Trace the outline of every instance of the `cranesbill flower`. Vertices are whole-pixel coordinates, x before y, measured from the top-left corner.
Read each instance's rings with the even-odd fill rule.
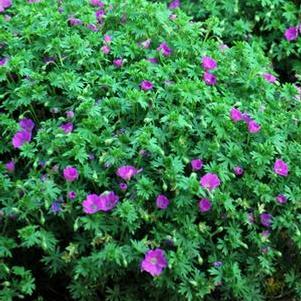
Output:
[[[168,206],[170,202],[168,198],[166,196],[162,195],[158,195],[156,199],[156,204],[157,208],[162,209],[166,209]]]
[[[285,195],[281,194],[280,194],[276,197],[276,201],[281,204],[283,204],[287,202],[287,197]]]
[[[261,127],[258,123],[253,120],[249,122],[248,125],[248,131],[251,133],[256,133],[260,131]]]
[[[68,198],[72,200],[74,200],[75,199],[77,194],[75,193],[77,192],[71,191],[69,192],[68,193]]]
[[[129,165],[127,166],[123,166],[119,168],[118,169],[116,173],[117,175],[118,176],[127,181],[128,181],[139,172],[138,171],[135,167]]]
[[[20,148],[24,143],[32,141],[31,140],[31,132],[29,132],[25,130],[20,130],[22,131],[18,131],[14,136],[12,140],[12,145],[13,143],[14,148]]]
[[[164,43],[161,43],[157,49],[160,52],[165,56],[170,56],[172,51],[171,50],[166,42],[162,42]]]
[[[201,199],[199,202],[199,210],[202,212],[206,212],[210,210],[212,206],[211,202],[209,201],[211,200],[205,199]]]
[[[7,170],[7,171],[12,172],[15,170],[15,163],[12,161],[11,161],[7,163],[6,162],[5,166]]]
[[[276,77],[271,74],[267,73],[264,73],[263,76],[263,78],[267,81],[271,83],[274,83],[277,79]]]
[[[68,20],[69,25],[71,26],[75,26],[82,25],[83,22],[79,19],[78,18],[70,17]]]
[[[144,259],[141,263],[141,271],[145,271],[152,275],[153,276],[159,276],[167,266],[167,260],[162,249],[158,248],[156,249],[147,251],[145,255]]]
[[[171,9],[175,9],[179,7],[180,7],[180,0],[172,0],[174,1],[170,2],[168,8]]]
[[[38,3],[42,1],[40,0],[27,0],[29,4],[30,3]]]
[[[69,123],[62,124],[60,127],[66,134],[72,132],[73,130],[73,124],[71,122],[67,122]]]
[[[101,49],[104,54],[108,54],[110,51],[110,47],[106,45],[105,44],[102,48],[101,46]]]
[[[141,43],[142,47],[146,49],[150,47],[151,41],[151,39],[148,39],[142,42]]]
[[[205,72],[203,76],[203,78],[204,82],[208,85],[215,85],[217,82],[216,76],[208,72]]]
[[[233,167],[235,168],[233,169],[236,176],[240,176],[243,175],[244,171],[242,167],[238,166],[235,166],[237,167]]]
[[[219,177],[215,174],[211,173],[208,173],[202,177],[200,181],[201,186],[206,189],[210,190],[210,191],[220,186],[220,181]]]
[[[8,58],[4,57],[5,58],[1,58],[0,61],[0,66],[2,66],[6,65],[7,61],[8,63]]]
[[[108,44],[111,43],[112,39],[113,38],[109,35],[105,35],[104,38],[104,42]]]
[[[148,58],[148,60],[150,63],[157,64],[158,63],[158,59],[156,58]]]
[[[248,123],[252,121],[252,120],[251,116],[247,113],[243,112],[245,113],[242,113],[242,120],[248,124]]]
[[[12,4],[12,1],[10,0],[0,0],[0,12],[4,12],[5,10],[5,9],[9,8]]]
[[[97,212],[100,211],[100,198],[98,195],[94,194],[89,194],[83,202],[82,204],[83,208],[83,211],[88,214],[92,214]]]
[[[71,182],[77,180],[79,175],[77,169],[74,167],[66,167],[63,171],[64,179],[65,177],[66,181]]]
[[[102,21],[104,16],[105,16],[105,11],[101,9],[99,11],[98,9],[95,13],[96,19],[101,22]]]
[[[296,40],[298,37],[299,32],[298,31],[298,27],[290,27],[287,29],[286,30],[284,34],[285,39],[288,41]]]
[[[169,19],[171,20],[175,20],[177,17],[177,15],[175,14],[170,14]]]
[[[59,202],[56,201],[52,203],[50,210],[52,213],[56,214],[60,212],[62,210],[61,205]]]
[[[120,189],[124,191],[127,190],[127,186],[128,187],[126,183],[120,183],[119,186]]]
[[[235,108],[232,108],[230,112],[230,119],[231,117],[232,121],[237,122],[242,120],[243,119],[241,111]]]
[[[268,213],[264,213],[260,215],[260,220],[262,225],[266,227],[270,227],[272,222],[272,215]]]
[[[94,24],[88,24],[87,27],[88,29],[94,32],[97,32],[98,30],[97,26]]]
[[[104,5],[104,3],[102,1],[98,0],[90,0],[90,4],[93,6],[103,7]]]
[[[206,70],[215,69],[217,66],[217,62],[215,60],[208,56],[204,56],[202,59],[202,67]]]
[[[191,159],[191,164],[192,170],[196,171],[202,169],[203,165],[203,163],[201,159],[193,159],[192,161]]]
[[[100,198],[99,205],[99,210],[106,212],[112,210],[117,204],[119,200],[119,196],[117,195],[112,191],[108,192],[106,192],[100,195],[99,198]]]
[[[73,111],[67,111],[66,113],[66,117],[70,119],[72,119],[74,116],[75,115]]]
[[[213,266],[217,268],[222,266],[224,264],[220,261],[215,261],[214,263],[213,261]]]
[[[141,89],[147,91],[153,89],[153,85],[150,81],[144,80],[140,83],[140,85]]]
[[[20,127],[25,130],[29,132],[31,132],[35,126],[35,124],[31,119],[25,118],[23,120],[22,118],[19,122]]]
[[[123,63],[123,59],[121,58],[117,58],[119,59],[115,59],[113,62],[114,66],[118,68],[122,67]]]
[[[285,176],[285,178],[288,174],[288,165],[283,161],[279,159],[277,159],[274,164],[274,172],[277,174],[281,176]]]

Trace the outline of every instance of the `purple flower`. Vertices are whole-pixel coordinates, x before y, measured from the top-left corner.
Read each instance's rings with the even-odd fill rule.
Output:
[[[118,194],[117,196],[112,190],[111,192],[107,192],[100,195],[99,198],[100,198],[99,205],[99,210],[106,212],[112,210],[117,204],[119,200]]]
[[[287,29],[286,30],[284,34],[285,39],[288,41],[296,40],[298,37],[299,32],[298,31],[298,27],[290,27]]]
[[[282,176],[286,176],[284,177],[288,176],[288,165],[283,161],[279,159],[277,159],[274,164],[274,172],[279,175]]]
[[[119,186],[120,189],[124,191],[127,190],[127,186],[128,187],[126,183],[120,183]]]
[[[200,183],[202,187],[211,191],[212,190],[216,188],[220,185],[220,180],[216,174],[210,173],[208,173],[202,177]]]
[[[230,112],[230,119],[231,117],[232,121],[237,122],[242,120],[243,118],[241,111],[235,108],[232,108]]]
[[[217,64],[215,60],[208,56],[204,56],[202,59],[202,67],[206,70],[215,69],[217,66]]]
[[[264,237],[268,237],[271,233],[269,230],[265,230],[260,234]]]
[[[103,7],[104,5],[104,3],[102,1],[98,0],[90,0],[90,4],[93,6]]]
[[[127,166],[123,166],[119,168],[118,169],[116,173],[117,175],[118,176],[127,181],[128,181],[139,172],[138,171],[135,167],[129,165]]]
[[[165,56],[170,56],[171,54],[171,50],[167,44],[168,43],[165,42],[161,43],[157,49],[159,51]]]
[[[104,38],[104,42],[108,44],[111,43],[112,39],[113,38],[109,35],[105,35]]]
[[[123,59],[121,58],[117,59],[116,58],[113,62],[114,66],[118,68],[122,67],[123,63]]]
[[[151,39],[148,39],[146,40],[142,42],[141,41],[141,46],[146,49],[150,47],[151,41]]]
[[[35,123],[30,119],[26,118],[19,120],[19,124],[22,129],[26,131],[31,132],[35,126]]]
[[[201,159],[193,159],[192,161],[191,159],[191,164],[192,170],[196,171],[202,169],[203,165],[203,163]]]
[[[153,85],[150,81],[144,80],[140,83],[140,85],[141,89],[147,91],[153,89]]]
[[[233,169],[236,176],[240,176],[243,175],[244,171],[242,167],[238,166],[235,166],[237,167],[233,167],[235,168]]]
[[[66,113],[66,117],[70,119],[72,119],[74,116],[74,112],[72,111],[67,111]]]
[[[215,85],[217,82],[216,76],[208,72],[205,72],[203,76],[203,78],[204,82],[208,85]]]
[[[104,16],[105,16],[105,11],[101,9],[99,11],[98,9],[95,13],[96,19],[101,22],[102,21]]]
[[[170,202],[168,198],[165,196],[160,194],[160,195],[157,196],[156,200],[156,204],[157,208],[162,209],[166,209],[168,206]]]
[[[63,171],[64,179],[65,177],[66,181],[71,182],[77,180],[79,175],[77,169],[73,167],[66,167]]]
[[[207,199],[201,199],[199,202],[199,210],[202,212],[206,212],[210,210],[212,206],[211,202]]]
[[[82,204],[83,208],[83,211],[88,214],[92,214],[98,212],[100,209],[100,198],[98,195],[94,194],[89,194],[83,202]]]
[[[0,12],[4,12],[6,8],[10,7],[12,5],[12,1],[10,0],[0,0]]]
[[[148,60],[150,63],[157,64],[158,63],[158,59],[156,58],[148,58]]]
[[[271,225],[272,219],[272,215],[268,213],[264,213],[260,215],[260,220],[262,225],[266,227],[270,227]]]
[[[0,66],[4,66],[8,61],[8,58],[4,57],[5,58],[1,58],[0,61]]]
[[[105,45],[101,48],[101,49],[104,54],[108,54],[110,51],[111,50],[109,46]]]
[[[97,26],[94,24],[88,24],[87,27],[88,29],[94,32],[97,32],[98,30]]]
[[[82,25],[83,22],[79,19],[78,18],[70,17],[68,20],[69,25],[71,26],[75,26]]]
[[[171,2],[170,3],[168,7],[170,9],[175,9],[179,7],[180,7],[180,0],[174,0]]]
[[[256,133],[260,131],[261,127],[260,125],[253,120],[251,120],[248,124],[248,131],[251,133]]]
[[[271,83],[274,83],[277,79],[276,77],[271,74],[267,73],[264,73],[263,76],[263,78],[267,81]]]
[[[252,121],[252,119],[249,114],[245,113],[242,113],[242,120],[248,124],[248,123]]]
[[[73,124],[70,122],[63,124],[59,127],[66,133],[66,134],[72,132],[73,130]]]
[[[60,212],[62,210],[61,205],[59,202],[56,201],[52,203],[50,210],[52,213],[56,214]]]
[[[75,193],[77,192],[71,191],[69,192],[68,193],[68,198],[72,200],[74,200],[75,199],[77,194]]]
[[[281,194],[279,194],[276,198],[277,202],[281,204],[283,204],[287,202],[287,197],[285,195]]]
[[[143,260],[141,263],[141,271],[145,271],[149,273],[153,276],[159,276],[167,266],[167,262],[166,258],[162,249],[157,248],[157,249],[147,251]]]
[[[215,261],[214,263],[213,261],[213,266],[217,268],[222,266],[224,264],[220,261]]]
[[[6,168],[8,172],[14,172],[15,168],[15,163],[12,161],[9,162],[5,164],[5,168]]]
[[[12,145],[13,143],[14,148],[20,148],[24,143],[32,141],[31,140],[31,132],[25,131],[27,130],[21,130],[23,131],[18,131],[14,136],[12,140]]]

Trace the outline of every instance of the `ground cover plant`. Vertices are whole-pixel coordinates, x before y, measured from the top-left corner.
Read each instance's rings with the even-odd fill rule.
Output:
[[[101,2],[97,0],[46,1],[2,1],[1,23],[0,110],[0,172],[0,299],[5,300],[164,300],[246,300],[254,301],[287,298],[299,300],[301,296],[300,156],[300,95],[293,83],[281,84],[269,61],[257,43],[236,42],[231,48],[209,36],[203,24],[194,22],[180,9],[174,16],[164,3],[156,4],[143,0]]]
[[[195,20],[202,21],[207,28],[209,35],[215,36],[220,38],[226,43],[232,44],[235,40],[255,41],[259,43],[265,50],[267,54],[273,60],[274,64],[283,80],[293,82],[300,81],[301,67],[300,61],[301,55],[301,27],[300,29],[301,3],[299,0],[241,0],[237,1],[227,0],[177,0],[171,1],[165,0],[161,0],[172,10],[182,9]]]

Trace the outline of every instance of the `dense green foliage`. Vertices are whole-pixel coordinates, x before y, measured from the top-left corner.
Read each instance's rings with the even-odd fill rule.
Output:
[[[1,56],[8,60],[0,69],[0,157],[0,301],[17,300],[31,295],[33,300],[120,300],[125,301],[148,300],[235,300],[258,301],[286,295],[301,299],[301,223],[300,219],[301,141],[300,128],[301,116],[300,99],[293,84],[270,83],[261,76],[266,72],[273,73],[270,63],[257,43],[236,42],[231,48],[221,47],[219,40],[208,34],[208,25],[193,21],[182,10],[178,10],[176,19],[172,19],[165,3],[155,4],[144,0],[112,1],[105,5],[105,15],[96,32],[85,25],[96,23],[95,14],[96,8],[81,0],[69,0],[57,7],[57,2],[52,0],[29,4],[19,0],[5,11],[13,17],[9,20],[2,14],[0,18]],[[115,208],[108,212],[84,213],[82,203],[89,194],[100,194],[112,190],[121,197]],[[155,248],[164,250],[169,266],[157,277],[153,277],[139,268],[146,251]],[[35,123],[31,140],[18,148],[13,148],[12,139],[20,128],[18,121],[30,117]],[[250,134],[244,121],[232,122],[229,112],[235,107],[248,114],[261,125],[260,131]],[[205,85],[201,60],[205,55],[214,58],[219,66],[211,72],[217,76],[217,85]],[[142,170],[129,181],[127,190],[121,190],[116,170],[122,165],[132,165]],[[216,173],[222,182],[217,189],[209,191],[200,186],[200,178],[207,173]],[[285,160],[289,169],[287,178],[276,174],[272,168],[277,159]],[[68,166],[77,167],[79,178],[71,182],[64,179],[63,170]],[[156,207],[156,196],[164,193],[171,203],[164,211]],[[197,204],[201,198],[208,198],[212,203],[212,209],[201,214]],[[267,228],[260,223],[260,215],[265,212],[272,214],[272,226]],[[205,166],[199,171],[191,171],[190,160],[201,158]],[[165,41],[172,51],[170,56],[165,56],[156,48]],[[142,80],[153,82],[153,88],[147,91],[140,88]],[[71,121],[75,128],[66,134],[60,126]],[[240,178],[234,174],[233,168],[241,165],[245,172]],[[68,20],[73,14],[82,24],[71,26]],[[287,203],[281,204],[274,199],[280,194],[287,196]],[[122,67],[112,63],[116,58],[123,58]],[[148,39],[152,40],[148,49],[140,44]],[[5,164],[11,161],[16,165],[14,171]],[[104,42],[104,35],[112,36],[112,42]],[[150,63],[147,58],[158,58],[158,64]],[[72,191],[77,194],[74,200],[67,196]],[[111,47],[107,55],[102,46]],[[74,116],[65,117],[68,111],[74,112]]]

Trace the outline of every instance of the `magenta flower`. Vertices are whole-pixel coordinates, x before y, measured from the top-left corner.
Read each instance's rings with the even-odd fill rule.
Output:
[[[165,42],[161,43],[157,49],[160,52],[165,56],[170,56],[172,51],[171,50],[167,44],[168,43]]]
[[[66,113],[66,117],[70,119],[72,119],[74,116],[74,112],[72,111],[67,111]]]
[[[192,170],[196,171],[202,169],[203,165],[203,163],[201,159],[193,159],[192,161],[191,159],[191,164]]]
[[[159,276],[167,266],[167,262],[166,258],[162,249],[156,248],[158,249],[146,251],[147,252],[144,259],[141,263],[141,271],[145,271],[149,273],[153,276]]]
[[[211,173],[208,173],[202,177],[200,183],[202,187],[211,191],[212,190],[220,186],[220,181],[219,177],[215,174]]]
[[[217,82],[216,76],[208,72],[205,72],[203,76],[203,78],[204,82],[208,85],[215,85]]]
[[[281,204],[283,204],[287,202],[287,197],[285,195],[281,194],[280,194],[276,197],[276,201]]]
[[[88,214],[92,214],[97,212],[100,211],[100,198],[98,195],[94,194],[89,194],[85,200],[84,200],[82,204],[83,208],[83,211]]]
[[[248,131],[251,133],[256,133],[260,131],[261,127],[260,125],[253,120],[249,122],[248,125]]]
[[[18,131],[14,136],[12,140],[12,145],[13,143],[14,148],[20,148],[24,143],[32,141],[31,140],[31,132],[25,131],[27,130],[21,130],[23,131]]]
[[[127,186],[128,187],[126,183],[120,183],[119,186],[120,189],[124,191],[127,190]]]
[[[171,9],[175,9],[179,7],[180,7],[180,0],[172,0],[174,1],[170,2],[168,8]]]
[[[128,165],[130,166],[123,166],[119,168],[118,169],[116,174],[123,179],[127,181],[128,181],[139,172],[138,171],[135,167]]]
[[[83,22],[79,19],[78,18],[70,17],[68,20],[69,25],[71,26],[75,26],[82,25]]]
[[[75,193],[77,192],[71,191],[69,192],[68,193],[68,198],[72,200],[74,200],[75,199],[77,194]]]
[[[165,196],[160,194],[160,195],[157,196],[156,200],[156,204],[157,208],[162,209],[166,209],[168,206],[170,202],[168,198]]]
[[[65,177],[66,181],[71,182],[77,180],[79,175],[77,169],[73,167],[66,167],[63,171],[64,179]]]
[[[202,212],[206,212],[210,210],[212,206],[211,202],[207,199],[201,199],[199,202],[199,210]]]
[[[267,73],[264,73],[263,76],[263,78],[267,81],[271,83],[274,83],[277,79],[276,77],[271,74]]]
[[[108,54],[110,51],[110,47],[106,45],[104,45],[101,49],[104,54]]]
[[[157,64],[158,63],[158,59],[156,58],[148,58],[148,61],[153,64]]]
[[[66,134],[72,132],[73,130],[73,124],[71,122],[67,122],[69,123],[62,124],[60,127]]]
[[[20,127],[24,130],[29,131],[27,132],[31,132],[35,126],[35,124],[31,119],[25,118],[23,120],[22,118],[19,122]]]
[[[108,44],[111,43],[112,39],[113,38],[109,35],[105,35],[104,38],[104,42]]]
[[[202,59],[202,67],[206,70],[215,69],[217,66],[217,64],[215,60],[208,56],[204,56]]]
[[[99,203],[99,210],[106,212],[112,210],[117,204],[119,200],[118,194],[117,196],[113,191],[111,191],[109,192],[104,193],[99,196],[100,200]]]
[[[298,27],[290,27],[287,29],[286,30],[284,34],[285,39],[288,41],[296,40],[298,37],[299,32],[298,31]]]
[[[95,32],[99,31],[98,30],[97,26],[94,24],[87,24],[87,28],[92,31]]]
[[[252,119],[249,114],[245,113],[242,113],[242,120],[248,124],[248,123],[252,121]]]
[[[262,225],[266,227],[270,227],[271,225],[272,219],[272,215],[268,213],[264,213],[260,215],[260,220]]]
[[[153,89],[153,85],[150,81],[144,80],[140,83],[140,85],[141,89],[147,91]]]
[[[102,1],[98,0],[90,0],[90,4],[93,6],[103,7],[104,5],[104,3]]]
[[[117,59],[116,58],[113,62],[114,66],[118,68],[122,67],[123,63],[123,59],[121,58]]]
[[[282,176],[286,176],[284,177],[288,176],[288,165],[283,161],[279,159],[277,159],[274,164],[274,172],[279,175]]]
[[[8,58],[4,57],[5,58],[1,58],[0,61],[0,66],[2,66],[6,65],[7,61],[8,63]]]
[[[233,167],[235,168],[233,169],[236,176],[240,176],[243,175],[244,171],[242,167],[238,166],[235,166],[237,167]]]
[[[151,39],[148,39],[142,42],[141,43],[142,47],[146,49],[150,47],[151,41]]]
[[[105,11],[101,9],[99,11],[98,9],[95,13],[96,19],[101,22],[103,19],[105,15]]]
[[[15,168],[15,163],[12,161],[9,162],[5,164],[5,168],[6,168],[8,172],[14,172]]]
[[[235,108],[232,108],[230,112],[230,119],[231,117],[232,121],[237,122],[242,120],[243,118],[241,111]]]
[[[9,8],[12,4],[12,1],[10,0],[0,0],[0,12],[4,12],[5,10],[5,9]]]

